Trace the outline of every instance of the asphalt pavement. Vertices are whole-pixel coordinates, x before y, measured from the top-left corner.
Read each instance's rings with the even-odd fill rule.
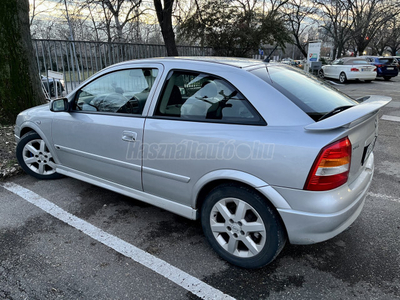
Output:
[[[350,228],[331,240],[314,245],[302,246],[287,245],[275,261],[266,267],[258,270],[244,270],[231,265],[219,258],[207,244],[199,222],[191,221],[160,209],[98,187],[69,178],[50,181],[40,181],[26,175],[22,175],[0,183],[0,299],[247,299],[400,299],[400,122],[395,120],[400,117],[400,78],[394,78],[390,83],[379,79],[371,83],[357,82],[345,84],[333,83],[335,87],[355,97],[373,94],[392,96],[393,101],[380,112],[379,135],[374,152],[376,170],[363,212]]]

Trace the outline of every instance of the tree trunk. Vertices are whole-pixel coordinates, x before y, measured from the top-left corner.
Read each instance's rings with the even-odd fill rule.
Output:
[[[172,11],[174,0],[164,0],[164,8],[160,0],[154,0],[154,5],[156,10],[157,16],[161,29],[161,30],[168,56],[179,56],[177,49],[175,40],[175,36],[172,25]]]
[[[33,49],[29,25],[29,4],[28,0],[0,0],[0,105],[0,123],[7,124],[14,123],[16,115],[21,111],[28,108],[45,102],[45,98],[41,87],[41,83]]]
[[[296,47],[300,50],[304,57],[307,57],[307,53],[304,47],[300,41],[299,38],[300,37],[296,35],[295,38],[295,43]]]
[[[334,61],[337,57],[336,58],[337,55],[337,49],[336,44],[333,49],[332,58]]]
[[[343,45],[339,44],[338,47],[337,54],[337,58],[341,58],[342,57],[343,49]]]

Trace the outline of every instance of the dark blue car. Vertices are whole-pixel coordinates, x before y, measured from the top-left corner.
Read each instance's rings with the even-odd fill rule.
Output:
[[[397,66],[397,62],[395,58],[391,57],[366,56],[365,59],[373,65],[377,66],[377,77],[381,77],[385,80],[389,80],[393,77],[397,76],[399,71]]]

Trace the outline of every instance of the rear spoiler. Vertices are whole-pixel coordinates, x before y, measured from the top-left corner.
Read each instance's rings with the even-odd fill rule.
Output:
[[[392,99],[391,97],[374,95],[370,95],[356,100],[359,101],[363,101],[358,105],[356,105],[321,121],[313,123],[304,127],[308,131],[323,131],[335,129],[342,127],[350,128],[355,126],[361,123],[366,120],[372,116],[380,109],[389,103]]]

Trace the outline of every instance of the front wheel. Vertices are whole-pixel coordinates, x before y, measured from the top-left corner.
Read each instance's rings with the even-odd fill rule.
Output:
[[[272,262],[280,252],[284,246],[286,241],[286,235],[284,226],[279,216],[274,207],[255,191],[247,187],[233,183],[219,186],[211,191],[206,198],[201,211],[201,220],[204,233],[208,241],[212,247],[222,258],[235,265],[245,268],[260,268]]]
[[[24,171],[28,174],[36,178],[41,179],[54,179],[61,178],[63,175],[56,173],[56,165],[52,155],[44,141],[36,132],[29,132],[22,137],[17,146],[16,151],[17,160]]]
[[[346,74],[343,72],[341,72],[339,76],[339,79],[340,83],[345,83],[347,80]]]
[[[318,77],[322,79],[324,79],[324,72],[321,68],[318,73]]]

